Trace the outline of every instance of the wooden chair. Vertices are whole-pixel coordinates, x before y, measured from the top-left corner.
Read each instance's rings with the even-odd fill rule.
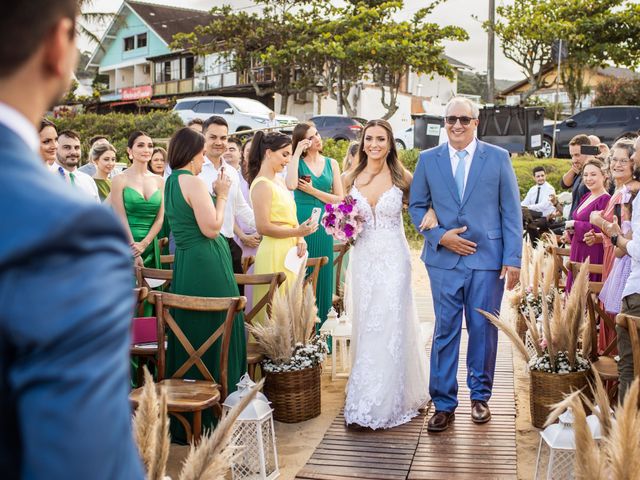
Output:
[[[254,296],[254,303],[251,309],[244,314],[245,323],[252,325],[255,317],[264,307],[270,315],[272,299],[276,291],[286,279],[286,275],[282,272],[267,274],[235,274],[235,278],[238,285],[250,286],[261,285],[268,285],[269,287],[264,296],[258,300]],[[249,376],[255,381],[256,366],[265,359],[259,351],[255,342],[247,342],[247,363]]]
[[[214,298],[185,296],[162,292],[152,292],[148,298],[150,303],[155,304],[158,321],[158,381],[155,386],[158,392],[163,391],[167,392],[167,401],[168,411],[178,419],[185,429],[188,441],[197,442],[201,436],[202,426],[201,420],[202,411],[212,407],[217,416],[221,416],[221,403],[226,397],[228,358],[231,334],[235,315],[244,308],[246,297]],[[174,319],[168,309],[177,309],[206,312],[226,312],[226,318],[223,324],[196,350]],[[189,356],[187,360],[178,369],[171,378],[165,379],[166,349],[164,341],[166,326],[172,331]],[[210,371],[202,361],[202,357],[219,339],[222,343],[220,358],[220,379],[214,379]],[[184,376],[194,365],[205,379],[185,381]],[[142,392],[142,387],[131,392],[130,399],[134,407],[138,406]],[[193,412],[193,425],[192,427],[182,413]]]
[[[549,246],[545,248],[547,253],[553,256],[555,267],[554,284],[557,289],[564,290],[566,286],[566,277],[568,273],[568,270],[565,263],[569,258],[571,249],[560,247]]]
[[[170,286],[173,276],[173,270],[169,269],[160,269],[141,267],[136,267],[136,275],[137,285],[141,287],[145,287],[150,290],[160,287],[164,290],[167,290]]]
[[[317,283],[321,267],[322,267],[328,263],[328,257],[324,256],[323,257],[307,258],[306,265],[307,268],[312,268],[311,273],[305,278],[304,285],[306,288],[306,285],[311,284],[313,288],[314,294],[317,290]]]
[[[616,362],[612,353],[617,346],[617,338],[614,336],[610,343],[609,343],[601,354],[598,350],[598,325],[602,326],[606,325],[615,331],[615,325],[610,316],[601,306],[599,302],[598,295],[602,289],[604,282],[598,281],[589,281],[586,301],[587,311],[587,318],[589,325],[591,348],[589,355],[593,368],[601,378],[604,381],[610,382],[609,394],[612,399],[614,398],[617,390],[618,371]],[[604,267],[600,264],[589,264],[589,274],[602,274]],[[573,277],[576,277],[583,263],[574,262],[570,262],[569,266],[571,269]]]
[[[345,242],[341,244],[334,244],[333,248],[334,254],[333,268],[335,277],[335,292],[332,297],[332,304],[338,313],[342,312],[343,306],[341,300],[340,289],[341,291],[341,275],[342,267],[345,256],[351,246]]]
[[[632,351],[634,375],[637,378],[640,374],[640,340],[638,332],[638,328],[640,328],[640,317],[633,316],[621,313],[616,316],[616,324],[628,330]]]
[[[159,239],[158,240],[158,247],[161,252],[165,247],[167,247],[169,244],[169,239],[168,237],[164,237]]]
[[[138,358],[138,364],[136,370],[136,385],[142,385],[143,377],[143,366],[155,363],[155,355],[157,351],[157,344],[148,349],[144,346],[132,343],[130,350],[130,356]],[[138,287],[134,289],[134,295],[136,300],[136,304],[132,321],[132,328],[134,328],[134,323],[144,315],[144,302],[147,298],[149,290],[147,287]]]
[[[173,269],[173,264],[175,259],[175,255],[171,254],[166,254],[168,255],[160,255],[160,261],[161,265],[168,265],[169,269]]]
[[[249,256],[245,257],[242,257],[241,261],[243,274],[247,274],[249,270],[249,269],[255,262],[255,257],[253,256]]]

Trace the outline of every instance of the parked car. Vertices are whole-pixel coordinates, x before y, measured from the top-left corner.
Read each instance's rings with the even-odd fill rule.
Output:
[[[266,127],[271,109],[257,100],[241,97],[220,97],[207,96],[203,97],[189,97],[178,99],[173,111],[179,115],[185,124],[195,118],[205,120],[213,115],[218,115],[224,118],[228,123],[230,132],[258,129]],[[276,115],[275,119],[281,127],[290,127],[298,123],[298,119],[292,116]]]
[[[562,157],[569,156],[569,141],[577,134],[597,135],[601,141],[609,146],[622,134],[632,131],[637,132],[640,128],[640,107],[634,106],[606,106],[589,108],[584,110],[561,122],[556,125],[556,147],[555,156]],[[552,150],[553,124],[544,126],[541,154],[545,157],[554,156]]]
[[[396,148],[400,150],[409,149],[414,149],[414,127],[415,126],[411,125],[396,135],[395,134],[395,138]]]
[[[352,141],[353,140],[358,140],[364,126],[357,120],[351,117],[336,115],[318,115],[310,119],[315,125],[321,137],[326,139],[331,138],[337,141],[342,140]]]

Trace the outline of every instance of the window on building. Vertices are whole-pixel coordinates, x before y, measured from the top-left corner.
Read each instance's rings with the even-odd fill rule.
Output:
[[[128,51],[136,49],[135,48],[135,36],[130,36],[132,37],[128,37],[124,38],[124,51]]]
[[[142,48],[147,46],[147,33],[137,34],[137,48]]]
[[[182,74],[181,79],[189,79],[194,77],[194,72],[195,58],[192,56],[181,59],[181,66]]]

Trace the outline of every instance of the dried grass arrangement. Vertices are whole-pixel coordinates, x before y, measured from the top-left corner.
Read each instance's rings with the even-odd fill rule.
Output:
[[[315,300],[315,295],[311,284],[304,286],[305,267],[303,266],[294,283],[288,285],[285,291],[277,290],[274,295],[271,308],[271,314],[267,316],[263,322],[257,322],[248,327],[251,334],[255,337],[259,350],[266,358],[263,367],[266,372],[296,371],[315,366],[324,361],[324,355],[328,350],[324,337],[315,334],[315,326],[318,319],[318,312]]]
[[[134,435],[147,475],[147,480],[166,480],[166,465],[170,447],[169,422],[165,392],[158,395],[151,375],[145,367],[144,372],[145,382],[138,408],[133,418]],[[240,453],[239,449],[230,445],[234,422],[247,405],[254,399],[258,391],[263,387],[263,380],[251,389],[249,393],[219,422],[215,430],[206,432],[196,446],[192,444],[188,455],[185,459],[178,480],[217,480],[226,476],[235,457]]]
[[[553,423],[562,411],[571,407],[574,417],[574,425],[576,445],[575,478],[579,480],[628,480],[637,479],[640,474],[640,412],[638,405],[640,398],[640,381],[637,377],[628,390],[623,403],[616,406],[613,412],[611,408],[606,391],[597,374],[593,376],[595,382],[591,387],[591,392],[595,400],[594,404],[581,392],[576,392],[557,404],[547,423]],[[597,444],[587,423],[587,413],[585,406],[597,416],[601,426],[602,440]]]
[[[528,332],[533,342],[536,354],[530,356],[523,341],[510,321],[479,309],[477,310],[507,335],[523,358],[527,361],[530,370],[552,373],[566,373],[584,371],[589,369],[589,363],[586,357],[585,343],[579,351],[580,338],[586,330],[584,326],[584,320],[588,283],[588,261],[582,265],[576,278],[570,294],[564,306],[559,294],[554,295],[552,304],[550,309],[548,302],[541,302],[541,323],[535,316],[535,311],[529,308],[524,318]],[[540,293],[547,298],[552,287],[552,282],[543,281],[540,285]]]

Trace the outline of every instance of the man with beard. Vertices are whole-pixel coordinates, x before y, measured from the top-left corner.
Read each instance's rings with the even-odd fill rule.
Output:
[[[73,187],[98,203],[100,203],[97,187],[92,177],[81,171],[78,168],[81,156],[81,144],[79,135],[70,129],[59,133],[56,160],[50,167],[51,171],[58,175]]]

